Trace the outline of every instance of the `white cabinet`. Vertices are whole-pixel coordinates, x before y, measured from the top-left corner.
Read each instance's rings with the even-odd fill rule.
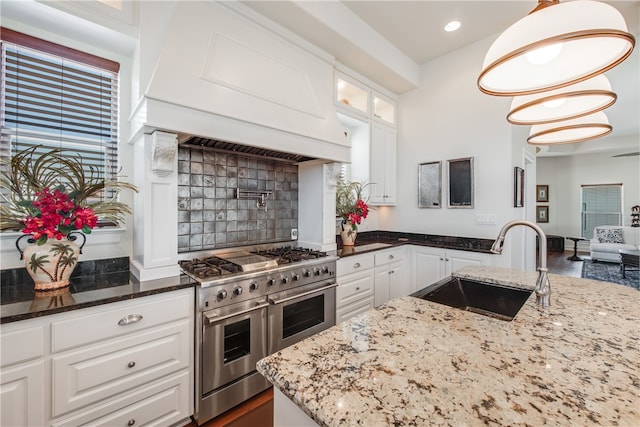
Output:
[[[369,202],[373,205],[395,205],[397,200],[396,193],[396,174],[397,170],[396,160],[397,156],[396,149],[396,132],[395,128],[375,122],[372,124],[370,157],[371,155],[370,180],[371,185]]]
[[[391,299],[411,293],[406,264],[405,247],[389,249],[375,252],[375,297],[374,302],[376,307],[384,304]]]
[[[41,322],[26,321],[24,325],[10,324],[2,326],[0,337],[0,425],[21,427],[36,426],[45,425],[45,362],[44,357],[45,329]]]
[[[13,407],[16,411],[2,411],[2,425],[36,426],[49,425],[60,426],[85,425],[172,425],[187,420],[193,412],[194,289],[189,288],[180,290],[12,323],[2,326],[2,369],[0,373],[2,386],[2,408]],[[22,351],[24,355],[23,361],[17,357]]]
[[[365,312],[374,307],[374,253],[361,254],[342,258],[337,261],[337,272],[336,274],[338,286],[336,294],[336,323],[340,323],[361,313]]]
[[[419,246],[411,245],[412,275],[411,281],[412,293],[434,283],[441,279],[466,266],[471,265],[493,265],[492,255],[483,253]]]

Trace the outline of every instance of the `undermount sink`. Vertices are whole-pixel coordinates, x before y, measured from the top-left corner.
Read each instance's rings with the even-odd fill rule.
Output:
[[[531,294],[533,290],[528,290],[450,276],[420,290],[411,295],[411,296],[484,315],[508,321],[514,318]]]

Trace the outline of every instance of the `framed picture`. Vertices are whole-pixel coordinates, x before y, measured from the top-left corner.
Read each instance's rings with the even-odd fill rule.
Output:
[[[473,178],[474,174],[473,161],[473,157],[448,160],[448,208],[474,208],[474,182]]]
[[[424,163],[419,165],[418,208],[441,208],[441,185],[442,177],[441,168],[442,162],[440,161]]]
[[[548,223],[549,221],[549,207],[547,206],[537,206],[536,209],[536,222],[539,223]]]
[[[548,193],[549,189],[549,185],[536,185],[536,201],[539,202],[548,202],[549,200]]]
[[[524,169],[515,166],[514,171],[514,207],[524,207]]]

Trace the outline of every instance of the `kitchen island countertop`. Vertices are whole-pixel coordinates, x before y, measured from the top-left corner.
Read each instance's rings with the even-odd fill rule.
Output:
[[[279,390],[318,424],[329,426],[352,425],[569,425],[640,425],[640,291],[622,285],[550,274],[552,306],[545,310],[537,308],[533,294],[512,322],[508,322],[410,297],[398,298],[261,360],[257,368]],[[456,272],[458,276],[530,288],[535,284],[536,274],[494,267],[471,266]]]

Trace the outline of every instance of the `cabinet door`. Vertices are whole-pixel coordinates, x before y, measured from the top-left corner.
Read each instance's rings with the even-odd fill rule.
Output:
[[[374,273],[373,269],[367,269],[338,279],[338,285],[336,293],[336,307],[338,310],[345,306],[369,297],[373,297],[374,293]]]
[[[462,251],[446,251],[445,256],[447,270],[445,275],[449,275],[454,272],[464,267],[471,265],[490,265],[488,258],[492,255]]]
[[[371,144],[370,203],[376,205],[395,205],[396,201],[396,129],[386,126],[379,123],[372,123]]]
[[[9,368],[3,368],[0,374],[0,415],[0,425],[8,427],[27,427],[32,426],[37,427],[45,425],[44,394],[44,361],[41,359],[26,363]]]
[[[375,270],[375,280],[374,303],[376,307],[377,307],[385,303],[389,300],[389,295],[390,271],[388,266],[381,267],[377,267]]]
[[[389,267],[389,299],[392,299],[411,294],[411,287],[408,275],[408,271],[405,260],[392,263]]]
[[[413,267],[412,290],[414,292],[434,283],[446,276],[444,256],[444,250],[438,248],[420,247],[414,247],[412,262]]]

